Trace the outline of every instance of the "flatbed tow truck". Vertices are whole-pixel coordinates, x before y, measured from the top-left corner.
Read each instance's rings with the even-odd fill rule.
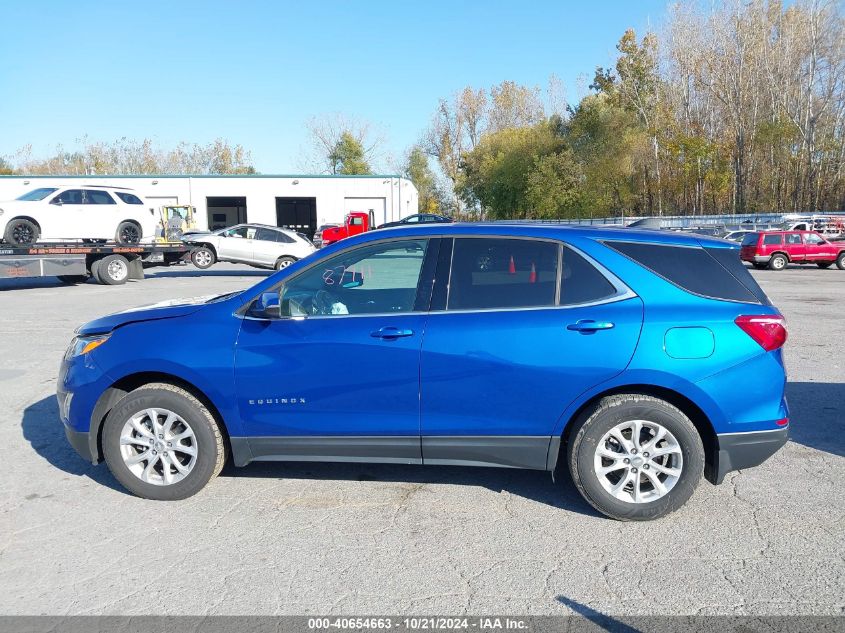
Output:
[[[160,242],[147,244],[121,245],[115,243],[51,242],[22,246],[0,243],[0,279],[26,278],[56,276],[63,282],[69,284],[83,283],[92,277],[103,285],[120,285],[131,279],[139,280],[144,278],[144,269],[155,266],[169,266],[188,260],[191,249],[185,244],[173,242]]]

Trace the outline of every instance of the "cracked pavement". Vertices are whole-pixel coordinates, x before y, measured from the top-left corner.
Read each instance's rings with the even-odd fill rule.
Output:
[[[0,459],[6,470],[0,481],[0,614],[100,615],[345,614],[568,614],[573,603],[611,615],[666,614],[845,614],[845,325],[845,271],[790,268],[782,273],[752,272],[789,321],[790,337],[786,347],[793,438],[784,449],[759,468],[731,474],[720,487],[703,482],[686,507],[662,520],[644,524],[616,522],[599,516],[580,498],[566,475],[554,484],[547,473],[499,469],[346,464],[258,463],[242,469],[228,468],[200,494],[184,502],[151,502],[126,495],[104,465],[93,467],[77,457],[65,440],[53,394],[59,361],[76,325],[102,314],[169,298],[235,290],[250,285],[266,273],[243,266],[218,265],[203,274],[192,268],[151,270],[147,280],[115,288],[89,284],[68,288],[50,280],[0,281],[1,333],[4,357],[0,373]]]

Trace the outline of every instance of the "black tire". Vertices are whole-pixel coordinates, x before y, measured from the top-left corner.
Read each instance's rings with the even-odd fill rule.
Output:
[[[836,260],[836,265],[839,270],[845,270],[845,251],[841,251],[843,252],[840,252]]]
[[[84,283],[89,279],[89,275],[60,275],[56,277],[63,283],[73,285],[77,284]]]
[[[92,274],[100,284],[107,285],[120,285],[125,283],[129,278],[129,262],[124,256],[117,254],[113,254],[96,261],[92,266]]]
[[[833,264],[833,262],[817,262],[817,264],[818,268],[822,269],[826,269],[830,268]]]
[[[4,232],[4,239],[5,243],[23,246],[33,244],[37,241],[40,235],[40,230],[37,224],[29,220],[20,218],[11,220],[7,225]]]
[[[665,401],[654,397],[637,394],[622,394],[607,397],[601,400],[596,407],[583,413],[573,424],[566,450],[567,463],[575,486],[587,501],[600,512],[614,519],[639,521],[656,519],[667,515],[681,507],[692,495],[703,475],[704,461],[704,452],[700,434],[686,415],[674,406]],[[603,487],[595,468],[596,451],[602,438],[616,425],[629,420],[641,420],[659,424],[674,436],[679,445],[683,462],[680,475],[672,488],[662,496],[650,502],[633,503],[618,499]],[[649,487],[644,473],[637,473],[638,477]]]
[[[770,259],[768,263],[768,269],[775,271],[780,271],[785,269],[788,263],[788,258],[784,255],[780,253],[775,253]]]
[[[181,500],[196,494],[213,478],[220,473],[226,458],[226,447],[220,427],[206,407],[188,391],[167,383],[151,383],[128,393],[109,413],[103,425],[102,444],[105,460],[114,476],[128,491],[142,498],[157,500]],[[166,409],[181,417],[194,433],[196,455],[193,467],[183,479],[168,485],[158,485],[144,481],[130,470],[121,453],[121,433],[124,426],[131,417],[150,408]],[[163,467],[161,461],[154,466]]]
[[[297,261],[295,257],[283,256],[285,257],[280,257],[277,261],[275,265],[275,270],[282,270],[286,268]]]
[[[138,224],[132,221],[123,221],[118,226],[116,233],[115,240],[118,244],[125,245],[132,245],[140,243],[142,236],[142,229]]]
[[[216,254],[212,249],[206,246],[201,246],[194,249],[191,253],[191,260],[195,267],[202,269],[207,269],[216,263]]]

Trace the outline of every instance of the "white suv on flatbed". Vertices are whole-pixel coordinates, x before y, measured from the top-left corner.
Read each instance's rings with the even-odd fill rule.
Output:
[[[6,244],[24,246],[38,242],[88,239],[114,241],[120,244],[135,244],[145,241],[153,241],[158,223],[156,213],[132,189],[87,185],[72,186],[42,187],[29,192],[12,201],[0,203],[0,234]]]

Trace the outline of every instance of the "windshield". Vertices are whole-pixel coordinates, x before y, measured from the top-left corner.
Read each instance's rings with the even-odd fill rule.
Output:
[[[18,201],[38,201],[42,200],[52,193],[58,190],[56,188],[38,188],[23,195],[17,198]]]

